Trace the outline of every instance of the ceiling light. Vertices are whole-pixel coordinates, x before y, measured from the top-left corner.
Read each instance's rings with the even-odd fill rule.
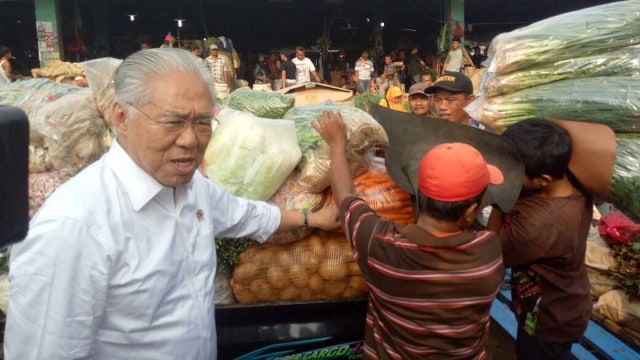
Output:
[[[130,21],[133,22],[134,22],[137,15],[135,14],[128,14],[130,15],[126,15],[128,16]]]

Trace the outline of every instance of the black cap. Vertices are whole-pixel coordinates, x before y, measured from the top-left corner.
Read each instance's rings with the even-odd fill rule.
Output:
[[[452,92],[459,93],[474,94],[473,85],[469,77],[459,72],[452,72],[446,71],[443,75],[437,78],[433,85],[425,89],[425,94],[433,94],[437,89],[441,89],[446,90]]]

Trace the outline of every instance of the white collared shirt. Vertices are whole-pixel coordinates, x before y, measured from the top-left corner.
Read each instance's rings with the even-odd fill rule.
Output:
[[[7,360],[50,359],[216,359],[216,342],[213,287],[216,264],[214,238],[250,236],[260,241],[267,239],[279,226],[280,210],[272,205],[233,197],[197,172],[190,183],[173,189],[161,185],[136,165],[115,141],[108,153],[55,191],[32,220],[26,240],[14,246],[11,257],[9,307],[5,336],[5,355]]]

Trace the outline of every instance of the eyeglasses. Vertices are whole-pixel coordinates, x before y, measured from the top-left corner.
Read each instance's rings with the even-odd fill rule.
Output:
[[[213,115],[192,121],[170,114],[163,114],[164,118],[159,120],[154,118],[141,109],[128,102],[126,104],[141,113],[154,122],[158,124],[168,133],[175,134],[180,133],[190,126],[193,128],[196,134],[203,135],[210,134],[212,130],[212,123],[215,121],[218,125],[219,123],[218,119]]]

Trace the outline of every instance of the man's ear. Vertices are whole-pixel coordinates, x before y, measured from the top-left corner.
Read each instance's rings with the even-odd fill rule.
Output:
[[[475,95],[474,94],[471,94],[467,95],[467,102],[468,104],[472,102],[475,98]]]
[[[535,178],[534,180],[534,184],[539,188],[544,188],[548,186],[553,180],[551,176],[547,174],[544,174],[540,176]]]
[[[479,209],[480,203],[473,203],[465,210],[459,221],[459,225],[463,228],[469,227],[470,226],[475,222],[478,209]]]
[[[128,120],[129,122],[128,116],[123,106],[117,102],[112,103],[112,119],[111,117],[112,126],[116,131],[118,135],[126,133],[128,126]]]

